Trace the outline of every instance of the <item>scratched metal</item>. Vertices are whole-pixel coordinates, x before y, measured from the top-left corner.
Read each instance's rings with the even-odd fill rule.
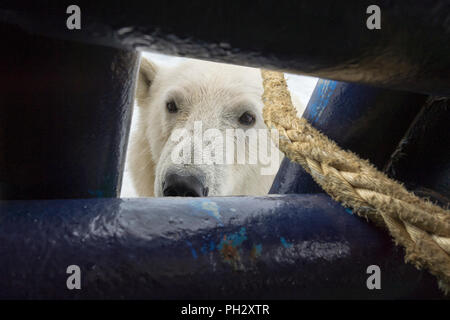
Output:
[[[30,298],[93,299],[100,298],[141,299],[186,298],[192,299],[231,298],[235,299],[318,298],[441,298],[435,279],[426,272],[404,263],[402,249],[398,248],[384,231],[351,214],[324,194],[253,197],[120,199],[0,201],[0,298]],[[73,264],[81,266],[82,290],[66,290],[66,267]],[[368,290],[366,268],[373,264],[380,266],[382,273],[382,290]]]

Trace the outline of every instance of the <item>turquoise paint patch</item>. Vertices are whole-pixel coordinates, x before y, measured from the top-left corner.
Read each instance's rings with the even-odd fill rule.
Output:
[[[288,243],[284,237],[280,237],[280,240],[283,246],[283,247],[288,248],[290,248],[294,245],[289,243]]]
[[[350,214],[353,215],[353,213],[351,209],[347,208],[346,207],[345,211]]]
[[[262,244],[258,244],[256,245],[255,246],[256,254],[259,255],[261,255],[262,251]]]

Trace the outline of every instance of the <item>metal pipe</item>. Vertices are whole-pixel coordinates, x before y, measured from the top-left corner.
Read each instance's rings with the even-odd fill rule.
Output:
[[[0,298],[81,299],[116,298],[162,299],[166,298],[205,299],[255,299],[302,298],[306,299],[353,298],[364,299],[393,298],[442,298],[434,278],[425,271],[420,271],[403,261],[403,250],[395,246],[386,232],[351,214],[324,194],[254,197],[182,198],[0,201],[0,287]],[[65,283],[69,276],[66,272],[68,265],[78,265],[81,271],[81,290],[68,290]],[[369,290],[366,284],[368,278],[367,269],[372,264],[381,268],[381,290]]]
[[[383,170],[397,146],[426,101],[427,96],[406,92],[377,88],[371,86],[320,79],[315,88],[303,116],[308,121],[331,139],[337,142],[340,147],[350,150],[364,159],[369,159],[379,170]],[[300,165],[292,162],[285,158],[282,163],[270,192],[276,194],[299,193],[313,193],[322,192],[321,189],[303,169]],[[410,172],[411,176],[416,173]]]

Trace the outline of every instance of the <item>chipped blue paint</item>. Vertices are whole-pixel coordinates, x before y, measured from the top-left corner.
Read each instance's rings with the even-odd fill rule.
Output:
[[[309,120],[313,125],[320,117],[320,116],[327,107],[329,103],[329,101],[335,90],[338,82],[330,80],[323,80],[318,82],[312,97],[317,96],[315,93],[318,92],[319,99],[311,100],[308,105],[309,115]]]
[[[290,248],[294,245],[292,244],[287,242],[285,238],[284,237],[280,237],[280,240],[283,246],[283,247],[288,248]]]
[[[219,207],[216,202],[206,199],[202,199],[200,200],[192,201],[191,204],[196,208],[200,210],[205,212],[212,217],[217,221],[219,226],[224,226],[223,221],[222,223],[221,216],[219,211]]]
[[[256,254],[259,255],[261,255],[262,251],[262,244],[258,244],[256,245],[255,246]]]
[[[211,240],[209,243],[204,243],[201,248],[200,250],[203,255],[207,254],[209,252],[213,252],[215,250],[216,246],[214,242],[214,241]]]
[[[198,256],[195,249],[193,247],[191,242],[190,241],[186,241],[186,243],[190,249],[191,251],[191,253],[194,259],[197,259],[198,257]]]
[[[210,241],[209,251],[211,252],[215,250],[215,243],[212,241]]]
[[[240,246],[245,240],[247,240],[246,232],[246,228],[242,227],[239,232],[230,234],[225,236],[224,237],[216,248],[220,251],[225,243],[230,244],[234,247]]]
[[[350,214],[353,215],[353,213],[351,209],[349,208],[345,208],[345,211]]]

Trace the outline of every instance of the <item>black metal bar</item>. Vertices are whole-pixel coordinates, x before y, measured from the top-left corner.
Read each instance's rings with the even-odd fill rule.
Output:
[[[73,1],[3,1],[0,5],[0,21],[19,26],[32,32],[124,48],[139,48],[176,55],[277,69],[343,81],[363,83],[386,87],[433,94],[450,95],[450,29],[448,23],[450,16],[450,4],[448,0],[416,1],[367,0],[349,1],[319,0],[313,1],[305,0],[279,1],[275,4],[267,1],[238,1],[220,0],[216,1],[202,0],[193,2],[180,0],[123,2],[117,0],[77,1],[82,13],[82,30],[68,30],[65,23],[68,16],[66,9]],[[377,4],[381,10],[381,29],[369,30],[366,25],[368,5]]]
[[[0,61],[0,86],[1,90],[0,109],[0,199],[27,199],[89,197],[114,197],[119,195],[133,104],[135,75],[138,67],[139,54],[135,52],[68,41],[57,40],[29,34],[11,26],[1,26],[0,36],[9,47],[3,51]]]
[[[422,196],[427,197],[439,202],[443,207],[448,207],[450,203],[450,133],[449,129],[450,117],[450,98],[434,97],[429,100],[403,137],[392,157],[387,167],[388,173],[397,180],[404,182],[407,187]]]

